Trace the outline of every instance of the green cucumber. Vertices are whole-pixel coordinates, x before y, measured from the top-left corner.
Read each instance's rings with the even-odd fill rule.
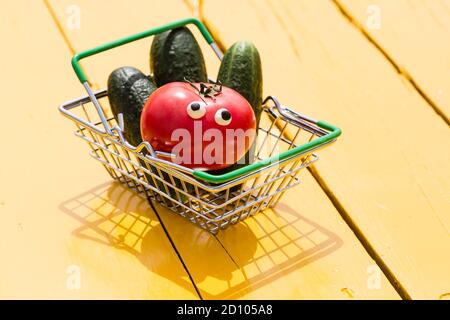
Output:
[[[118,123],[118,115],[122,112],[124,123],[124,130],[123,134],[128,143],[136,147],[142,142],[140,127],[140,117],[144,106],[149,97],[157,88],[151,77],[147,76],[136,68],[127,66],[116,69],[109,75],[107,86],[109,102],[114,116]],[[148,183],[154,186],[152,177],[146,174]],[[144,161],[139,159],[141,166],[146,167]]]
[[[137,69],[132,67],[122,67],[113,71],[108,79],[108,96],[114,117],[118,122],[118,114],[122,112],[124,123],[124,138],[132,145],[136,147],[142,142],[140,130],[140,118],[142,110],[149,97],[157,88],[151,77],[147,76]],[[164,184],[156,179],[156,185],[159,190],[165,191]],[[150,175],[145,174],[149,184],[155,187],[155,183]],[[174,190],[169,187],[169,193],[173,198],[178,199]],[[166,173],[162,173],[164,180],[171,182],[170,178]],[[177,187],[182,189],[181,183],[178,179],[174,178]],[[141,166],[146,167],[145,161],[139,159]],[[157,170],[151,165],[149,169],[158,174]],[[186,200],[185,195],[179,195],[182,201]]]
[[[233,89],[240,93],[251,105],[255,114],[258,128],[262,110],[262,92],[263,88],[262,69],[260,57],[257,49],[252,43],[245,41],[241,41],[232,45],[232,47],[227,50],[222,60],[217,80],[219,80],[223,85]]]
[[[118,120],[118,114],[122,112],[124,123],[124,136],[127,141],[134,146],[139,145],[142,141],[140,130],[140,116],[145,103],[150,95],[157,89],[156,85],[151,78],[147,76],[137,69],[132,67],[121,67],[112,72],[108,79],[108,96],[114,117]]]
[[[255,114],[257,127],[258,129],[262,110],[262,91],[263,87],[262,70],[260,56],[257,49],[252,43],[245,41],[235,42],[226,52],[222,60],[217,80],[225,86],[233,89],[240,93],[250,104]],[[223,174],[240,168],[253,162],[255,156],[256,140],[241,160],[227,168],[211,172],[214,174]]]
[[[158,87],[170,82],[182,82],[186,79],[192,82],[208,82],[206,68],[202,52],[195,38],[191,32],[187,27],[181,27],[156,35],[152,43],[150,53],[150,68],[152,71],[155,82]]]

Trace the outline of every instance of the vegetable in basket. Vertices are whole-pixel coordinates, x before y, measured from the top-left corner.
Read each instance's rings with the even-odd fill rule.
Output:
[[[151,94],[162,84],[188,78],[194,81],[207,81],[205,62],[198,43],[187,27],[180,27],[155,36],[151,46],[150,67],[153,71],[153,78],[145,75],[134,67],[122,67],[113,71],[108,80],[108,94],[112,111],[117,121],[119,112],[123,114],[125,130],[123,135],[127,141],[135,146],[142,142],[140,127],[140,118],[143,106]],[[164,190],[163,182],[157,181],[158,189]],[[176,186],[182,188],[179,179],[174,179]],[[147,179],[150,184],[154,185],[152,178],[147,175]],[[162,173],[165,180],[170,181],[168,174]],[[169,188],[170,193],[175,197],[174,191]],[[186,184],[189,191],[193,186]],[[141,165],[145,167],[144,162],[140,160]],[[186,198],[181,194],[182,199]]]
[[[150,96],[157,88],[151,77],[145,75],[140,71],[133,67],[122,67],[113,71],[108,78],[108,96],[114,117],[118,122],[118,114],[122,112],[124,123],[124,130],[123,134],[125,139],[136,148],[142,141],[140,130],[140,119],[143,107]],[[155,182],[150,175],[146,174],[147,181],[150,185],[155,186]],[[157,188],[164,191],[164,184],[160,181],[156,181]],[[139,162],[142,167],[146,167],[145,162],[139,158]],[[174,179],[178,188],[181,184],[178,179]],[[175,192],[169,189],[170,195],[175,196]],[[169,177],[163,173],[164,179],[169,180]],[[150,170],[157,171],[151,165]]]
[[[134,67],[122,67],[113,71],[109,76],[107,86],[110,105],[113,113],[116,120],[118,120],[118,114],[122,112],[125,126],[124,136],[127,141],[134,146],[138,146],[142,141],[140,130],[140,118],[143,107],[148,98],[157,88],[153,80]]]
[[[155,81],[158,87],[171,82],[178,82],[187,79],[192,82],[208,82],[206,68],[202,52],[195,38],[191,32],[187,27],[181,27],[156,35],[152,43],[150,54],[150,68],[154,76]]]
[[[226,52],[221,63],[218,75],[218,79],[223,85],[233,89],[240,93],[245,98],[246,98],[252,107],[256,118],[256,126],[258,129],[262,111],[263,80],[262,73],[262,67],[259,53],[255,46],[250,42],[246,41],[240,41],[232,45]],[[246,165],[253,163],[255,157],[256,141],[255,141],[243,158],[233,165],[224,169],[212,172],[214,174],[223,174],[240,168]],[[237,185],[233,190],[239,189]]]
[[[158,88],[150,97],[144,107],[141,117],[141,134],[144,140],[149,142],[155,150],[174,154],[172,161],[187,167],[202,170],[215,170],[224,168],[233,164],[243,157],[253,143],[255,137],[256,121],[254,113],[248,101],[233,89],[217,84],[174,82]]]
[[[217,84],[206,84],[207,77],[204,59],[199,46],[191,32],[184,26],[157,35],[153,40],[150,52],[150,64],[155,82],[135,68],[129,67],[119,68],[112,73],[108,81],[108,90],[113,112],[116,117],[121,112],[124,116],[125,130],[124,135],[127,140],[136,147],[143,139],[150,142],[155,150],[173,153],[175,145],[179,145],[175,152],[180,152],[173,160],[191,168],[206,170],[221,174],[236,169],[253,162],[255,145],[254,139],[262,108],[262,75],[259,55],[254,45],[248,42],[239,42],[233,45],[224,56],[219,73]],[[190,144],[172,140],[172,133],[179,128],[185,128],[192,137]],[[216,137],[203,136],[210,129],[215,129],[222,135],[219,142]],[[200,129],[201,141],[195,140],[194,123],[203,125]],[[141,113],[143,105],[147,101],[152,107],[145,114]],[[233,131],[232,138],[227,137],[227,129]],[[155,81],[162,88],[157,91]],[[253,130],[251,134],[247,133],[249,129]],[[184,151],[191,156],[184,156]],[[221,82],[227,84],[222,87]]]

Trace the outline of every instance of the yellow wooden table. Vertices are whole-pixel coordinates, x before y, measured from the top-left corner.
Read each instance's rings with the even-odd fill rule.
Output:
[[[442,40],[450,31],[450,19],[438,8],[448,6],[448,1],[399,1],[394,5],[387,1],[325,0],[257,1],[181,0],[151,1],[23,0],[1,4],[0,34],[9,47],[2,55],[4,119],[0,127],[3,150],[0,171],[0,210],[3,220],[0,226],[0,298],[24,298],[239,299],[353,299],[448,298],[450,291],[450,233],[450,168],[448,115],[449,75],[448,44]],[[213,236],[159,206],[153,212],[146,200],[112,181],[103,169],[88,156],[86,146],[72,136],[72,124],[57,113],[58,104],[84,94],[70,66],[70,58],[74,52],[187,16],[197,16],[204,21],[224,48],[241,39],[252,40],[260,50],[265,76],[265,94],[274,94],[298,111],[335,123],[343,128],[344,134],[338,143],[323,152],[317,166],[302,174],[303,183],[286,195],[277,207]],[[143,41],[85,61],[83,65],[95,87],[103,88],[111,70],[121,65],[132,65],[148,72],[149,41]],[[203,45],[210,76],[216,74],[219,65],[209,49]],[[365,19],[375,19],[381,15],[381,25],[368,24]],[[414,25],[417,20],[425,27]]]

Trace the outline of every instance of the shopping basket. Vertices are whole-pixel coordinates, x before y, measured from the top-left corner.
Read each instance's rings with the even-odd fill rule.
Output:
[[[60,112],[75,123],[77,128],[75,135],[86,141],[90,148],[90,155],[102,164],[111,177],[164,206],[210,232],[215,233],[276,204],[285,191],[300,183],[298,175],[301,170],[319,159],[314,152],[334,142],[341,133],[340,129],[323,121],[318,121],[298,113],[283,105],[274,96],[268,96],[263,103],[263,109],[255,147],[254,162],[224,174],[216,174],[184,167],[167,160],[146,141],[135,147],[125,140],[123,134],[124,127],[122,114],[116,119],[108,116],[105,110],[109,105],[106,90],[94,92],[89,84],[86,76],[79,63],[82,59],[119,46],[175,28],[190,24],[195,25],[218,57],[222,59],[223,55],[205,26],[198,19],[188,18],[171,23],[111,42],[77,54],[72,59],[72,65],[77,76],[87,92],[87,96],[65,103],[59,107]]]

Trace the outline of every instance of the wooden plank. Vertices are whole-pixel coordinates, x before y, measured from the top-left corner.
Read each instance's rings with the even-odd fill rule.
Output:
[[[448,127],[426,104],[409,83],[392,71],[392,67],[378,51],[342,16],[330,1],[305,1],[229,1],[225,4],[220,1],[206,1],[202,11],[223,42],[229,44],[240,39],[251,39],[261,51],[266,81],[266,92],[280,97],[281,101],[299,111],[341,126],[344,134],[337,144],[321,153],[321,159],[316,166],[325,189],[342,207],[341,211],[370,248],[374,249],[391,273],[400,281],[399,288],[414,298],[427,298],[436,299],[446,294],[450,287],[448,272],[450,268],[449,249],[450,204],[448,200],[450,177],[449,164],[450,156]]]
[[[290,195],[286,195],[279,207],[274,211],[233,227],[217,237],[212,236],[160,206],[157,210],[180,254],[195,282],[203,298],[352,298],[385,298],[394,299],[399,297],[382,273],[376,273],[380,286],[372,287],[367,285],[376,264],[371,260],[349,228],[345,225],[337,212],[312,178],[305,172],[303,177],[305,186]],[[166,1],[162,4],[150,1],[135,2],[135,9],[126,10],[127,4],[119,2],[108,5],[108,16],[97,14],[106,3],[99,1],[93,2],[77,1],[83,13],[83,27],[79,30],[64,30],[74,47],[79,50],[159,24],[190,15],[189,11],[181,5],[181,1]],[[144,41],[144,45],[138,44],[122,51],[120,57],[113,53],[97,63],[85,66],[94,81],[103,81],[111,70],[123,63],[132,63],[148,72],[147,62],[148,42]],[[61,22],[65,14],[65,6],[73,1],[52,1],[52,6]],[[215,75],[217,71],[217,62],[208,49],[204,48],[210,75]],[[127,20],[126,24],[117,24],[118,19]],[[153,21],[149,27],[148,21]]]
[[[423,90],[426,96],[431,99],[431,105],[441,112],[448,123],[450,112],[450,44],[448,40],[450,36],[450,1],[444,0],[425,1],[421,0],[398,0],[394,1],[384,0],[366,0],[360,1],[340,0],[336,3],[342,8],[353,18],[355,23],[371,36],[385,53],[393,59],[407,78],[411,77],[417,84],[419,90]],[[380,22],[378,26],[376,22],[379,16]]]
[[[146,201],[108,180],[87,154],[87,147],[71,134],[75,126],[60,115],[57,109],[59,103],[83,94],[69,64],[70,54],[43,1],[16,1],[2,4],[0,12],[0,36],[9,46],[3,50],[0,67],[5,76],[2,97],[4,115],[0,131],[2,138],[2,151],[0,177],[0,211],[2,218],[0,225],[0,298],[52,299],[129,298],[149,299],[176,298],[194,299],[198,297],[183,267],[155,215],[141,207]],[[144,232],[143,245],[132,251],[125,246],[132,233]],[[113,228],[116,219],[127,221],[130,230]],[[122,236],[123,243],[113,243],[113,235]]]

